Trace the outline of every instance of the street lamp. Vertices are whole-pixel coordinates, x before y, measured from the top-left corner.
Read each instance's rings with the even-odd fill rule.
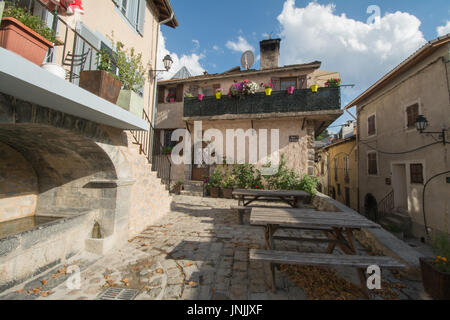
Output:
[[[166,55],[163,60],[164,66],[167,72],[168,71],[169,71],[172,66],[173,62],[172,57],[171,59],[170,55]]]
[[[446,139],[446,134],[447,130],[443,124],[442,128],[442,131],[438,132],[424,132],[427,128],[429,123],[426,117],[422,115],[419,115],[416,120],[416,124],[415,125],[420,134],[439,134],[439,138],[442,139],[444,146],[447,144]]]

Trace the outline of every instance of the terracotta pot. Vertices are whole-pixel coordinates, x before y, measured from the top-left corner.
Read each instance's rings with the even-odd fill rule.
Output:
[[[6,49],[16,53],[39,66],[43,63],[45,57],[48,50],[54,47],[52,43],[16,19],[9,17],[4,17],[1,19],[0,32],[0,46]]]
[[[96,70],[94,71],[90,70],[88,71],[82,71],[80,74],[80,87],[114,104],[116,104],[121,90],[122,84],[118,79],[108,72],[101,70]]]
[[[180,195],[182,187],[182,185],[175,185],[173,189],[173,191],[176,195]]]
[[[446,273],[442,272],[433,265],[433,260],[420,258],[421,269],[423,285],[425,290],[433,299],[440,300],[450,300],[450,273]]]
[[[233,198],[232,194],[233,190],[232,188],[222,188],[223,197],[227,199],[231,199]]]
[[[210,193],[211,197],[215,198],[219,198],[220,192],[220,188],[216,187],[211,187],[210,189]]]

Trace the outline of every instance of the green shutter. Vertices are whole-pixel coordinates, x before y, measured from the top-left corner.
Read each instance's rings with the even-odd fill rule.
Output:
[[[130,23],[135,27],[137,27],[138,7],[139,0],[128,0],[127,17]]]
[[[142,36],[144,33],[145,18],[146,8],[146,0],[139,0],[139,9],[137,26],[137,30]]]
[[[114,4],[118,7],[121,8],[122,2],[122,0],[113,0]]]

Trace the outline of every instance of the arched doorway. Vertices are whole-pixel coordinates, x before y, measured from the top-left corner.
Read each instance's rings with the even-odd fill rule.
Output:
[[[376,198],[370,193],[365,196],[364,205],[364,210],[366,217],[367,217],[371,220],[377,222],[379,217],[378,216],[378,204]]]

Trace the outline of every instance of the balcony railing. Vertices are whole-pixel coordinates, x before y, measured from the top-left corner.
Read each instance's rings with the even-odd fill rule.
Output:
[[[221,100],[217,100],[215,96],[209,97],[204,97],[203,101],[200,101],[196,98],[185,98],[184,103],[184,118],[197,117],[207,117],[225,115],[242,115],[280,113],[291,113],[308,112],[330,110],[339,110],[341,106],[340,88],[336,87],[332,88],[320,88],[318,92],[314,93],[309,89],[294,90],[294,94],[290,95],[285,91],[274,91],[271,96],[266,96],[264,92],[249,96],[245,96],[241,99],[234,97],[223,96]]]

